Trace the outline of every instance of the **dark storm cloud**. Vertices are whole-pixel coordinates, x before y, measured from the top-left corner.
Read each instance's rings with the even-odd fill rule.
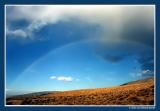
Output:
[[[121,56],[111,55],[106,55],[104,59],[110,62],[116,63],[114,62],[119,62],[125,58],[125,56]]]
[[[142,78],[143,77],[153,76],[154,75],[150,73],[153,72],[154,72],[154,53],[153,49],[150,45],[146,45],[146,43],[142,43],[142,41],[140,42],[133,39],[134,40],[129,40],[111,41],[103,40],[99,43],[101,44],[96,44],[96,54],[98,55],[106,61],[112,63],[117,63],[130,58],[130,57],[136,59],[137,61],[140,65],[142,71],[148,70],[150,71],[149,73],[141,74]]]
[[[147,25],[147,28],[144,24],[143,26],[143,23],[140,23],[136,21],[133,23],[131,21],[127,21],[131,23],[126,23],[128,24],[124,26],[122,32],[121,31],[122,35],[121,34],[122,38],[123,39],[125,40],[137,42],[151,47],[153,48],[154,46],[154,32],[153,23],[149,28]],[[154,24],[154,21],[153,22]]]
[[[148,70],[151,72],[144,74],[141,75],[144,76],[153,76],[154,66],[154,11],[144,11],[143,8],[140,10],[136,10],[128,9],[128,10],[123,12],[127,16],[123,16],[125,20],[125,22],[122,22],[121,27],[116,30],[108,30],[111,32],[110,35],[104,35],[106,36],[104,37],[109,36],[111,40],[106,40],[108,41],[104,44],[111,44],[109,45],[104,45],[104,47],[108,50],[103,50],[107,54],[100,54],[106,61],[114,63],[122,61],[132,56],[136,56],[138,62],[139,62],[142,71]],[[148,12],[149,14],[150,12],[150,16],[146,16]],[[102,50],[103,49],[99,48],[98,50]],[[120,42],[115,42],[115,41],[119,41]],[[130,12],[130,14],[127,13]],[[151,73],[152,71],[152,75]]]
[[[138,59],[137,59],[140,64],[141,68],[141,70],[148,70],[151,72],[144,74],[142,74],[142,77],[153,76],[153,73],[150,73],[154,71],[154,32],[153,23],[150,27],[146,27],[146,26],[142,24],[144,23],[134,22],[136,23],[131,23],[129,24],[128,22],[129,25],[125,27],[122,35],[125,40],[137,42],[137,43],[145,45],[144,46],[144,48],[143,48],[141,53],[138,54]],[[144,49],[146,49],[146,53],[143,52]],[[141,48],[140,46],[139,48]],[[153,22],[154,24],[154,21]]]

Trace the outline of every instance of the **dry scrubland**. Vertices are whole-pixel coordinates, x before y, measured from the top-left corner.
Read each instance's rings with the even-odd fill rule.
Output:
[[[154,80],[153,78],[149,78],[149,79],[132,82],[115,87],[107,88],[90,89],[80,90],[67,91],[63,92],[58,92],[40,96],[30,97],[17,97],[7,98],[7,101],[6,101],[8,105],[22,104],[25,105],[153,105],[154,103]]]

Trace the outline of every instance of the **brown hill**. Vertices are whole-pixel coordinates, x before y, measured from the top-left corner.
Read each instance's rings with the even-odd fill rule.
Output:
[[[62,92],[53,93],[45,95],[32,97],[22,98],[12,97],[14,98],[8,98],[6,102],[7,102],[8,105],[20,104],[27,105],[153,105],[154,103],[154,79],[152,78],[148,78],[150,79],[141,80],[127,83],[120,86],[108,88],[87,89],[81,90],[66,91]]]

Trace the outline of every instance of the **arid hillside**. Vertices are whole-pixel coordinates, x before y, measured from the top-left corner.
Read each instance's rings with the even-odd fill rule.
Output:
[[[17,97],[7,98],[6,104],[7,102],[7,105],[18,105],[16,104],[23,105],[153,105],[154,103],[154,79],[152,78],[148,78],[150,79],[141,80],[127,83],[120,86],[107,88],[90,89],[78,90],[68,91],[51,93],[49,94],[39,96],[25,97],[19,96],[21,97],[15,96]]]

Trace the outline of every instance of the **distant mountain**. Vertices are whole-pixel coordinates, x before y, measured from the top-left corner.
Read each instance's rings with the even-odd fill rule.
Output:
[[[28,93],[33,93],[33,91],[21,90],[6,90],[6,98],[15,96],[19,95],[30,94]]]
[[[7,98],[24,98],[33,97],[46,95],[52,93],[52,94],[57,92],[61,92],[59,91],[45,91],[41,92],[37,92],[25,94],[17,95],[10,96]]]

